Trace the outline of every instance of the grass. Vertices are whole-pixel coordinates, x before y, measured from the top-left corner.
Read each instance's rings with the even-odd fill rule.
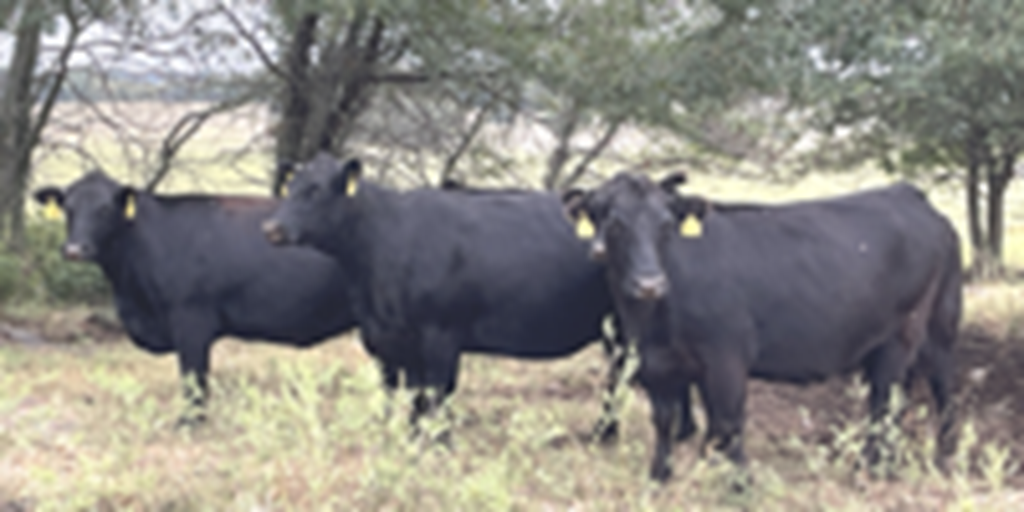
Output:
[[[454,446],[451,451],[411,437],[404,420],[409,396],[399,396],[390,415],[375,366],[351,335],[305,351],[224,339],[213,351],[213,394],[209,424],[192,431],[173,428],[182,406],[176,360],[147,356],[122,338],[109,340],[81,327],[90,309],[24,304],[7,308],[0,322],[27,323],[51,338],[74,343],[9,343],[0,329],[0,510],[473,510],[810,510],[1024,510],[1019,402],[1024,386],[1017,377],[1024,361],[1024,302],[1015,283],[984,283],[967,288],[964,345],[972,348],[960,358],[965,434],[949,475],[943,476],[930,464],[930,419],[917,407],[907,421],[910,434],[896,441],[903,457],[892,464],[893,479],[872,479],[857,463],[864,426],[863,387],[841,379],[804,389],[751,383],[746,440],[755,484],[746,495],[729,493],[730,466],[697,456],[697,441],[678,447],[673,458],[677,476],[666,486],[652,485],[645,476],[653,440],[646,401],[636,389],[625,393],[622,441],[613,447],[595,447],[583,439],[598,417],[605,362],[597,346],[560,362],[532,363],[494,358],[466,357],[454,404]],[[264,193],[266,156],[248,156],[234,170],[208,163],[228,144],[248,139],[224,136],[232,127],[213,127],[184,154],[193,167],[167,183],[166,191],[198,190]],[[694,174],[688,189],[714,198],[775,201],[826,196],[892,180],[885,175],[816,175],[792,184],[754,182]],[[1016,187],[1010,193],[1008,262],[1024,268],[1024,207]],[[138,184],[139,171],[126,164],[107,135],[88,140],[116,176]],[[66,183],[80,173],[78,162],[63,155],[40,161],[38,182]],[[958,188],[931,189],[932,200],[960,226],[963,218]]]
[[[695,442],[676,451],[677,478],[664,487],[647,482],[646,471],[651,441],[645,401],[632,391],[627,398],[622,442],[611,448],[595,447],[581,440],[597,416],[603,358],[596,347],[567,360],[544,364],[468,357],[455,405],[455,442],[452,450],[410,438],[400,400],[389,419],[375,366],[351,338],[342,339],[308,351],[224,341],[215,348],[214,396],[209,424],[191,432],[173,428],[180,405],[174,359],[146,357],[125,342],[91,342],[59,346],[0,345],[0,500],[19,500],[32,510],[637,510],[710,510],[753,506],[758,510],[872,510],[1017,509],[1024,504],[1024,492],[1013,488],[1010,477],[1016,471],[1005,447],[991,440],[967,439],[950,478],[942,477],[927,461],[928,442],[908,445],[911,461],[899,465],[896,480],[871,480],[855,466],[859,423],[823,425],[806,432],[790,423],[781,441],[757,426],[770,418],[758,402],[772,388],[759,385],[751,399],[752,418],[748,436],[755,486],[747,496],[728,493],[729,466],[697,458]],[[832,442],[820,443],[812,434],[823,429],[837,432]],[[800,413],[798,403],[785,403],[790,413]]]

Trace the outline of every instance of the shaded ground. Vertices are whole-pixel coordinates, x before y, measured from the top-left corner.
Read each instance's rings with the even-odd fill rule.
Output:
[[[975,328],[966,327],[956,346],[958,414],[961,422],[972,422],[981,443],[994,442],[1009,448],[1015,461],[1024,459],[1024,400],[1024,340],[999,340]],[[866,387],[859,386],[857,378],[850,376],[807,387],[802,387],[752,382],[748,404],[749,421],[747,431],[752,436],[764,435],[769,441],[781,442],[791,435],[799,435],[804,441],[827,444],[833,441],[837,430],[850,423],[866,419]],[[934,435],[934,421],[933,417],[917,418],[912,416],[903,422],[916,437]],[[931,409],[931,399],[924,382],[918,382],[911,396],[913,406],[924,405]],[[1018,468],[1017,481],[1024,486],[1024,473]]]

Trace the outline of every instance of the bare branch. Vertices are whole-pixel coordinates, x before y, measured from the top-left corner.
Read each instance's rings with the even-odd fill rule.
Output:
[[[570,175],[559,185],[563,188],[569,188],[579,180],[588,170],[589,165],[600,156],[613,140],[622,124],[621,120],[617,119],[609,122],[609,123],[601,137],[584,155],[582,159],[576,165]]]
[[[273,74],[288,82],[296,87],[300,86],[294,82],[298,79],[279,67],[275,61],[269,54],[251,31],[248,30],[245,26],[231,10],[221,2],[218,2],[216,9],[227,17],[228,20],[238,33],[249,45],[266,68]]]
[[[68,63],[77,41],[83,29],[70,0],[64,0],[63,6],[69,25],[68,33],[60,53],[56,61],[56,69],[52,81],[27,138],[24,145],[20,148],[19,160],[27,164],[33,149],[40,139],[42,131],[46,125],[61,90],[68,71]]]
[[[489,104],[478,110],[468,131],[464,134],[455,150],[446,158],[439,182],[442,183],[452,178],[457,163],[481,130],[491,109],[492,104]]]
[[[238,107],[250,101],[250,97],[244,95],[223,101],[201,110],[190,112],[181,117],[163,139],[159,155],[159,162],[155,171],[144,187],[147,192],[152,192],[168,174],[172,166],[172,161],[182,146],[196,134],[211,117]]]

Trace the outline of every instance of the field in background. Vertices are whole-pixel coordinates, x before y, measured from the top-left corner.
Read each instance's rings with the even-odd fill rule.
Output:
[[[456,420],[453,451],[411,439],[404,423],[408,396],[401,396],[388,420],[376,368],[351,335],[305,351],[225,340],[214,348],[211,421],[193,432],[172,427],[181,407],[175,359],[146,356],[84,308],[54,309],[32,304],[0,310],[0,510],[470,510],[865,510],[1024,510],[1023,437],[1024,297],[1019,284],[985,283],[967,288],[966,319],[958,354],[960,381],[958,399],[965,416],[965,437],[946,477],[928,463],[932,423],[919,405],[905,420],[910,432],[892,479],[871,479],[857,464],[857,438],[863,434],[864,388],[851,378],[803,388],[753,383],[749,402],[748,445],[755,485],[747,495],[729,494],[729,466],[698,458],[698,440],[680,446],[675,453],[676,478],[664,487],[649,483],[645,475],[653,440],[646,401],[637,389],[626,392],[622,442],[604,449],[585,442],[585,436],[598,416],[604,360],[597,346],[557,363],[534,363],[466,356],[453,410]],[[186,168],[161,190],[265,193],[269,158],[261,155],[220,161],[265,128],[252,120],[210,125],[184,154]],[[717,199],[772,202],[837,194],[891,181],[886,175],[867,173],[813,176],[788,185],[692,173],[688,190]],[[1024,269],[1024,196],[1015,184],[1008,200],[1008,262]],[[136,184],[141,177],[106,134],[97,131],[80,143],[92,145],[113,174]],[[80,162],[66,154],[39,161],[37,183],[66,183],[81,173]],[[928,190],[936,205],[962,226],[961,191],[953,187]],[[137,116],[156,121],[165,111],[138,108]],[[539,170],[542,158],[524,154],[523,167]],[[621,156],[635,149],[627,145],[615,149]]]

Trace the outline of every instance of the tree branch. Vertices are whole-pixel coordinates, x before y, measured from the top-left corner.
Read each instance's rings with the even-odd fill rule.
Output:
[[[622,120],[618,119],[611,121],[598,141],[593,145],[576,165],[570,174],[560,185],[561,188],[569,188],[579,180],[588,170],[589,165],[601,155],[605,150],[610,145],[622,124]]]
[[[63,0],[63,6],[69,25],[68,35],[56,61],[56,70],[49,88],[23,147],[19,149],[18,160],[27,166],[32,150],[40,139],[42,131],[47,124],[68,72],[68,63],[77,41],[83,29],[75,13],[74,8],[70,0]]]
[[[220,102],[205,109],[187,113],[178,120],[162,141],[159,156],[159,163],[154,173],[144,187],[144,191],[153,192],[171,170],[171,165],[174,158],[183,145],[195,135],[211,117],[238,107],[246,103],[251,99],[249,95],[243,95]]]
[[[220,1],[215,9],[226,16],[228,20],[238,33],[249,45],[254,51],[259,59],[268,70],[273,74],[285,80],[294,86],[299,87],[295,81],[298,79],[279,67],[272,57],[266,51],[257,39],[253,33],[249,31],[233,12]]]
[[[468,131],[464,134],[454,152],[447,157],[440,178],[440,183],[442,184],[451,179],[457,163],[476,137],[482,128],[491,109],[492,105],[491,102],[478,110],[474,118]]]

